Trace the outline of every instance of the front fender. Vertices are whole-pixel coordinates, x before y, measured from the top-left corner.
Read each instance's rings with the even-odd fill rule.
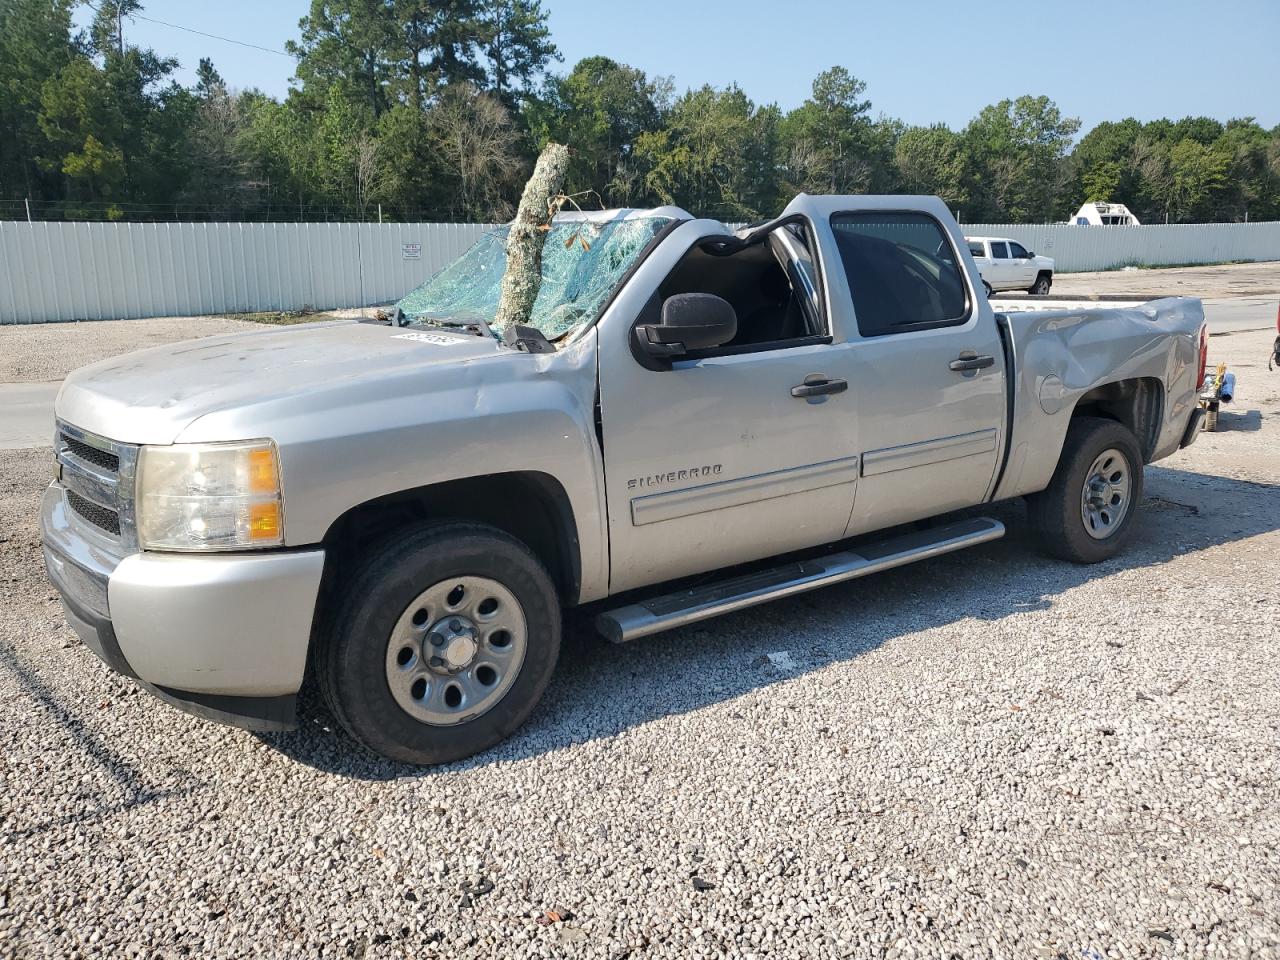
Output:
[[[182,443],[250,436],[272,437],[279,447],[284,488],[286,544],[291,547],[319,543],[334,522],[352,508],[384,496],[437,483],[508,472],[543,472],[563,486],[577,523],[581,568],[581,598],[603,596],[608,580],[602,462],[595,438],[596,336],[593,330],[553,355],[503,351],[491,357],[432,367],[413,376],[344,386],[339,384],[311,399],[300,397],[200,418],[180,436]]]

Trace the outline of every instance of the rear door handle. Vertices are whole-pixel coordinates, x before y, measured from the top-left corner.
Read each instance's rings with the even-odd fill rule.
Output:
[[[994,357],[985,355],[979,356],[973,355],[963,356],[950,362],[949,369],[958,372],[976,371],[992,366],[995,362]]]
[[[825,395],[842,393],[848,389],[847,381],[842,379],[829,379],[811,375],[801,384],[791,388],[791,395],[796,398],[808,398]]]

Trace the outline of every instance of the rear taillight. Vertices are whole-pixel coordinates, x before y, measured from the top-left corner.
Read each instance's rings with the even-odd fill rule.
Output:
[[[1208,338],[1207,325],[1202,325],[1200,332],[1200,337],[1197,382],[1197,390],[1203,389],[1206,377],[1208,346]]]

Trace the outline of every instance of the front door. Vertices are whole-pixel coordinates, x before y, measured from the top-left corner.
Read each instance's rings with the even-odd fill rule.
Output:
[[[857,422],[850,389],[806,397],[795,388],[817,381],[849,381],[853,363],[849,344],[832,344],[823,315],[802,319],[794,311],[784,318],[777,341],[738,344],[694,358],[674,360],[669,369],[648,369],[627,349],[600,348],[600,399],[610,543],[612,593],[840,539],[846,527],[858,474]],[[747,250],[737,257],[698,257],[695,224],[686,225],[663,246],[679,255],[681,236],[691,253],[675,265],[651,258],[627,286],[630,296],[641,288],[654,306],[678,287],[678,292],[712,292],[737,301],[740,333],[749,340],[751,323],[774,323],[761,296],[805,296],[805,269],[757,274],[769,248]],[[623,329],[615,312],[602,325],[602,338],[627,336],[634,312]]]
[[[920,211],[837,211],[830,219],[843,278],[830,271],[832,301],[848,296],[856,329],[855,407],[858,413],[862,464],[848,534],[855,535],[977,504],[988,498],[1002,452],[1006,407],[1004,358],[996,325],[988,303],[966,282],[958,245],[936,218]]]

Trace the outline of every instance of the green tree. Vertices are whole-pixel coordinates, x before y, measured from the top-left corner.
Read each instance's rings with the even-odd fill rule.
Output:
[[[565,190],[571,193],[595,189],[607,203],[625,205],[641,202],[650,194],[634,154],[640,136],[660,130],[670,105],[671,82],[665,78],[649,79],[643,71],[604,57],[590,57],[579,62],[567,76],[549,78],[540,100],[529,104],[526,112],[536,144],[554,141],[569,145],[573,153]]]
[[[970,195],[978,205],[977,213],[981,218],[993,221],[1045,222],[1061,214],[1063,190],[1067,177],[1064,159],[1080,124],[1076,118],[1064,117],[1058,107],[1047,97],[1022,96],[984,108],[964,131],[965,148],[971,163]]]
[[[465,82],[445,87],[428,116],[429,139],[440,166],[446,176],[452,201],[449,212],[452,217],[480,222],[508,219],[515,209],[512,202],[523,165],[518,151],[519,134],[506,107],[495,97]]]
[[[303,97],[313,109],[321,109],[331,101],[334,88],[343,99],[360,104],[375,117],[387,109],[386,83],[395,78],[392,58],[400,45],[394,8],[385,0],[312,0],[310,12],[299,21],[300,41],[288,41],[286,48],[298,58],[296,73]]]
[[[962,137],[942,123],[926,127],[912,127],[904,131],[896,141],[894,158],[902,188],[908,193],[940,196],[953,210],[963,211],[968,203],[968,175]]]
[[[485,75],[489,91],[510,107],[532,95],[535,82],[551,61],[563,59],[551,38],[546,12],[542,9],[540,0],[480,0],[478,21],[479,45],[484,59]]]
[[[282,104],[262,94],[250,93],[241,96],[241,106],[246,123],[238,139],[238,145],[248,180],[266,209],[288,210],[301,220],[318,200],[317,192],[320,146],[311,114],[295,104]]]
[[[781,132],[787,181],[792,190],[814,193],[854,193],[867,189],[877,176],[876,153],[872,148],[872,124],[868,115],[872,103],[863,97],[867,85],[843,67],[837,66],[819,74],[813,82],[811,97],[785,117]]]
[[[1123,202],[1135,208],[1138,198],[1140,175],[1133,161],[1134,144],[1143,131],[1143,125],[1132,117],[1116,122],[1104,121],[1096,126],[1080,140],[1071,154],[1070,163],[1073,180],[1067,206],[1073,206],[1082,202]]]
[[[484,84],[484,71],[476,59],[476,45],[479,39],[478,0],[388,0],[395,38],[392,50],[391,88],[399,99],[421,110],[445,85],[462,82]]]
[[[775,107],[757,108],[736,85],[721,91],[706,86],[686,93],[675,102],[662,129],[641,134],[636,140],[636,155],[647,171],[645,184],[662,202],[679,204],[697,215],[733,220],[754,219],[777,205],[776,192],[758,176],[762,166],[772,166],[769,150],[775,149],[778,115]]]
[[[1172,187],[1172,206],[1177,219],[1186,221],[1204,219],[1215,195],[1225,187],[1231,160],[1227,153],[1216,146],[1206,146],[1197,140],[1187,137],[1177,143],[1170,152],[1169,158]]]
[[[226,84],[210,58],[200,58],[197,69],[197,83],[194,91],[197,97],[202,100],[207,100],[216,95],[226,93]]]
[[[0,4],[0,199],[41,198],[60,195],[61,175],[57,165],[41,165],[38,160],[46,154],[48,145],[38,120],[44,85],[81,54],[71,37],[71,0],[3,0]]]
[[[399,104],[383,115],[377,123],[377,134],[381,149],[381,165],[383,172],[381,191],[390,215],[402,218],[445,217],[453,198],[449,196],[450,178],[431,139],[430,121],[427,114],[407,104]]]

